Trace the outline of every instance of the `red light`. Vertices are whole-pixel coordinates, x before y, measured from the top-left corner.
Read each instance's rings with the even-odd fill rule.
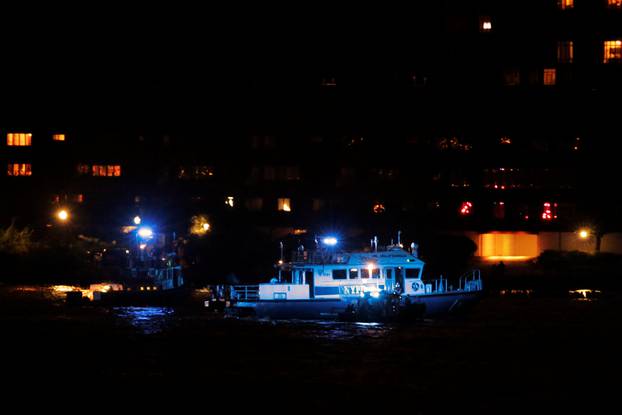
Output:
[[[461,204],[460,213],[461,215],[466,216],[471,214],[472,204],[471,202],[467,201],[466,201]]]
[[[546,201],[543,205],[543,210],[541,216],[542,220],[544,220],[549,221],[553,219],[557,219],[557,203],[552,204]]]

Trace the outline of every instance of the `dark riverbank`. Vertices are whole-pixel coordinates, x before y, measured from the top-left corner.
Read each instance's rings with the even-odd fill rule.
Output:
[[[411,407],[410,413],[437,413],[455,409],[502,413],[520,409],[534,411],[548,407],[558,409],[596,409],[614,392],[619,353],[615,337],[620,328],[620,292],[593,299],[489,295],[467,316],[403,325],[376,325],[348,323],[264,322],[226,319],[197,308],[132,308],[68,307],[35,291],[16,292],[3,287],[0,305],[0,325],[5,376],[11,396],[59,393],[68,404],[101,396],[126,398],[135,404],[175,403],[179,408],[195,403],[204,408],[213,406],[282,408],[293,404],[306,409]]]

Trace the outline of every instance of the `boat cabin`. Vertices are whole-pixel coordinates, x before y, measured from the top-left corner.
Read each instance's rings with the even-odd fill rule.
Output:
[[[377,297],[383,292],[407,295],[418,295],[426,293],[426,287],[421,280],[424,264],[420,259],[398,246],[394,246],[382,251],[366,252],[337,252],[332,250],[300,251],[295,252],[291,262],[279,264],[279,277],[274,279],[269,283],[259,285],[258,294],[259,300],[274,300],[345,299],[365,296],[368,292],[371,297]]]

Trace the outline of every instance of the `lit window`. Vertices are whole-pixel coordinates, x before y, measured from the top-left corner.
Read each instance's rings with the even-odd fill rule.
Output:
[[[32,133],[7,133],[7,146],[31,146],[32,142]]]
[[[541,216],[542,220],[549,221],[555,219],[557,219],[557,210],[558,204],[556,203],[545,202],[543,205],[543,208]]]
[[[178,179],[206,179],[214,176],[214,170],[211,166],[200,165],[198,166],[183,166],[179,168],[178,175]]]
[[[614,8],[622,8],[622,0],[608,0],[608,6]]]
[[[212,228],[206,215],[200,214],[198,215],[192,216],[191,221],[190,232],[192,235],[201,236],[206,234]]]
[[[53,141],[65,141],[65,134],[53,134],[52,137]]]
[[[12,176],[30,176],[32,175],[31,164],[25,163],[9,163],[8,166],[7,175]]]
[[[77,169],[78,174],[81,175],[89,175],[91,170],[90,166],[87,164],[78,164]]]
[[[121,165],[92,165],[92,175],[98,177],[117,177],[121,176]]]
[[[554,69],[544,69],[544,74],[543,81],[544,85],[550,86],[556,84],[556,69],[552,68]]]
[[[453,137],[449,138],[442,137],[438,139],[437,144],[438,148],[442,151],[452,150],[466,152],[472,150],[472,145],[467,143],[461,142],[457,137]]]
[[[520,71],[516,69],[511,69],[504,71],[504,84],[507,86],[516,86],[520,85]]]
[[[225,198],[225,203],[228,207],[233,208],[235,203],[234,198],[233,196],[229,196]]]
[[[604,63],[619,62],[622,60],[622,40],[611,40],[604,42],[604,50],[603,61]]]
[[[558,63],[572,63],[574,58],[574,48],[573,41],[559,41],[557,47],[557,57]]]
[[[383,203],[377,203],[375,204],[374,204],[372,209],[375,214],[379,214],[384,213],[386,209]]]
[[[498,219],[504,219],[505,217],[505,204],[503,201],[495,202],[494,203],[493,208],[494,206],[493,213],[495,218]]]
[[[481,17],[480,20],[480,31],[483,32],[488,32],[492,30],[492,23],[490,18],[488,17]]]
[[[461,204],[460,213],[461,215],[466,216],[470,215],[472,212],[472,202],[468,201],[466,201]]]
[[[558,0],[558,4],[560,9],[570,9],[574,7],[574,0]]]
[[[288,198],[279,198],[278,201],[278,211],[291,212],[291,200]]]

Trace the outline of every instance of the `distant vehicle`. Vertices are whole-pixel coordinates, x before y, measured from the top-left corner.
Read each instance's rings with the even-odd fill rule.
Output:
[[[428,282],[422,279],[424,264],[413,252],[407,252],[400,244],[370,251],[347,252],[334,249],[337,240],[326,239],[330,245],[313,251],[300,250],[293,253],[291,261],[287,262],[281,260],[277,266],[278,274],[271,282],[255,285],[238,285],[232,287],[232,313],[238,315],[251,315],[276,319],[325,319],[385,320],[422,317],[455,312],[462,309],[478,300],[482,293],[482,282],[479,270],[473,270],[457,281],[457,287],[449,286],[446,278]]]

